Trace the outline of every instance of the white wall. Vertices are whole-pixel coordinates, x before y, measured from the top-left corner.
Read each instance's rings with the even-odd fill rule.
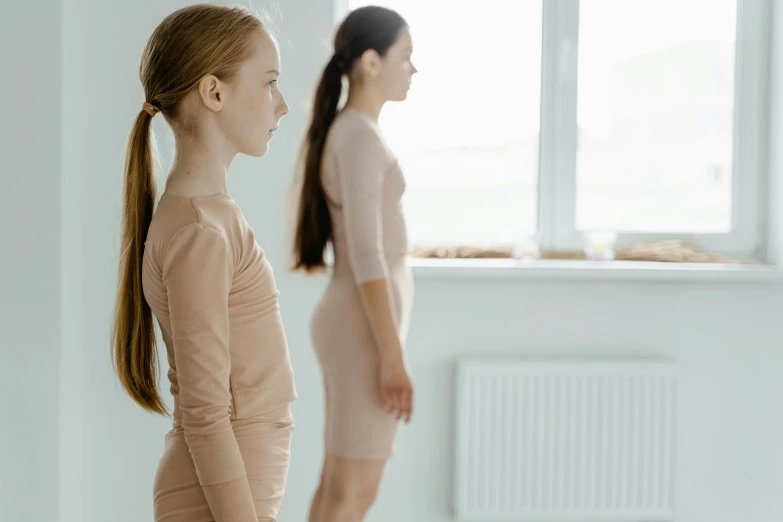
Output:
[[[778,3],[773,3],[771,41],[771,57],[772,69],[770,77],[769,123],[768,162],[769,181],[768,200],[767,205],[769,212],[767,227],[769,240],[767,251],[767,256],[770,262],[783,266],[783,206],[779,203],[783,201],[783,97],[781,93],[783,89],[783,7]]]
[[[0,340],[0,517],[3,522],[49,522],[57,519],[57,463],[60,305],[60,127],[61,59],[59,48],[61,12],[59,0],[45,0],[32,3],[16,3],[10,14],[4,4],[0,21],[0,172],[4,184],[0,196]]]
[[[3,172],[15,175],[12,186],[36,197],[3,196],[3,239],[15,256],[3,261],[1,313],[4,353],[11,353],[10,379],[1,380],[3,425],[0,436],[0,521],[56,520],[57,418],[57,343],[62,325],[60,473],[61,522],[151,521],[151,481],[169,421],[140,412],[120,390],[111,370],[108,346],[116,267],[124,138],[144,99],[137,77],[138,59],[147,36],[166,13],[188,2],[171,0],[125,2],[63,0],[62,9],[62,177],[60,186],[58,154],[44,155],[26,139],[34,135],[57,150],[58,89],[60,57],[52,45],[60,27],[57,5],[42,18],[20,25],[18,18],[44,11],[40,3],[14,3],[14,20],[1,38],[4,59],[21,38],[47,35],[40,48],[30,41],[25,60],[9,69],[51,82],[2,82],[3,100],[22,100],[10,105],[12,126],[0,121]],[[583,354],[663,354],[682,362],[679,481],[680,520],[688,522],[778,522],[783,516],[778,500],[783,484],[783,394],[780,307],[782,287],[759,284],[585,282],[418,279],[417,302],[408,347],[418,393],[415,423],[404,430],[370,521],[447,521],[450,517],[453,361],[460,354],[578,353]],[[294,156],[306,122],[305,108],[331,32],[332,2],[325,0],[284,0],[281,49],[284,70],[281,85],[292,109],[276,136],[270,154],[262,160],[238,159],[229,185],[275,267],[300,396],[294,407],[297,422],[288,492],[280,522],[303,521],[321,461],[322,399],[319,374],[308,338],[309,315],[324,283],[287,274],[282,198],[290,180]],[[58,221],[62,204],[62,307],[58,311]],[[161,118],[155,119],[166,168],[171,156],[170,142]],[[27,219],[24,228],[14,228],[21,215]]]

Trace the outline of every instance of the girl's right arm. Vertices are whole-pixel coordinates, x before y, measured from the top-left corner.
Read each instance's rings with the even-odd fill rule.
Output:
[[[194,223],[179,230],[170,242],[166,252],[163,273],[168,299],[179,402],[185,439],[196,468],[197,475],[215,522],[256,522],[256,512],[243,461],[230,421],[231,390],[229,381],[230,371],[228,298],[233,275],[233,265],[226,239],[217,232]]]
[[[359,132],[337,153],[337,163],[340,173],[341,202],[345,224],[348,262],[351,266],[355,282],[359,287],[365,313],[379,351],[380,369],[381,399],[385,408],[399,418],[410,419],[413,407],[413,391],[412,380],[406,364],[396,315],[383,246],[382,207],[382,188],[388,164],[388,159],[384,145],[377,136],[370,132]]]

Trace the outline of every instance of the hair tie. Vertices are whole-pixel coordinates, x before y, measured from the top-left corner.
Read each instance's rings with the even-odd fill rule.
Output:
[[[145,101],[143,105],[143,110],[148,113],[151,117],[154,117],[159,111],[160,113],[160,109],[150,103]]]
[[[343,62],[341,58],[335,53],[332,57],[330,61],[330,64],[334,66],[340,73],[344,72],[343,67]]]

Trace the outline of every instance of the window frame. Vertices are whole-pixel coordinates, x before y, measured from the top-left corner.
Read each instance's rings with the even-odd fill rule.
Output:
[[[729,233],[719,234],[619,233],[618,245],[676,239],[695,241],[706,249],[730,255],[758,257],[763,253],[766,245],[766,200],[768,136],[768,111],[769,89],[771,0],[737,0],[737,26],[735,55],[732,196],[732,228]],[[538,186],[538,235],[542,251],[559,252],[578,251],[583,248],[583,233],[576,228],[577,120],[579,10],[580,0],[543,0],[542,41]],[[349,10],[350,0],[334,0],[335,19],[341,21]]]

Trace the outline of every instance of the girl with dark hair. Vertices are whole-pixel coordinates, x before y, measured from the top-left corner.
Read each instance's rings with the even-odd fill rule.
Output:
[[[407,262],[408,243],[401,201],[406,184],[395,157],[386,144],[376,121],[386,102],[405,100],[415,68],[411,62],[412,43],[406,22],[396,12],[373,6],[353,10],[338,28],[334,42],[335,53],[325,67],[317,89],[311,122],[303,148],[303,173],[294,246],[294,268],[312,273],[325,268],[324,252],[328,243],[333,246],[334,262],[330,283],[312,318],[312,341],[322,369],[326,397],[325,458],[321,480],[310,510],[310,522],[361,521],[374,501],[386,461],[391,456],[399,420],[409,421],[413,407],[413,388],[404,353],[404,343],[413,301],[413,281]],[[343,85],[343,78],[347,78],[348,88],[346,106],[338,111]]]

